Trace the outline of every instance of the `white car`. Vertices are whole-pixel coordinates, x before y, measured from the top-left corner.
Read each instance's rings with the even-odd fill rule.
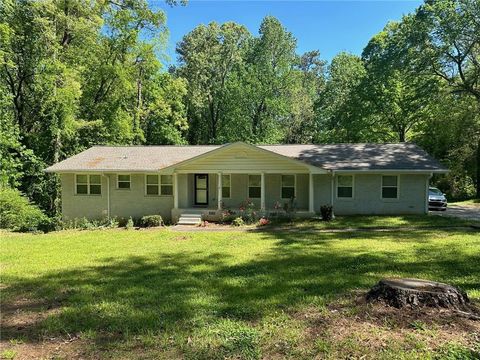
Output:
[[[436,210],[445,211],[447,208],[447,200],[444,193],[443,193],[437,188],[433,187],[429,187],[429,196],[428,200],[429,204],[429,210]]]

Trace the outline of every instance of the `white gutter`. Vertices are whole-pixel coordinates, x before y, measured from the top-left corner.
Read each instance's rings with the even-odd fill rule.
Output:
[[[107,193],[106,191],[107,199],[107,216],[109,220],[110,218],[110,177],[107,175],[105,174],[101,174],[107,179]]]
[[[334,192],[335,188],[334,184],[335,180],[335,171],[332,170],[331,173],[331,200],[332,212],[332,216],[333,220],[335,218],[334,211]]]
[[[429,175],[433,173],[437,173],[441,174],[450,172],[448,171],[450,170],[424,170],[414,169],[410,170],[406,169],[401,169],[397,170],[391,169],[383,169],[385,170],[377,169],[364,169],[360,170],[335,170],[336,173],[347,174],[361,173],[374,174],[382,174],[389,173],[396,174],[394,173],[420,174],[424,174]]]

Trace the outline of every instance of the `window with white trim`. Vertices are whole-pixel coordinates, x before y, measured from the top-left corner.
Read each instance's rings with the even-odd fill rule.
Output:
[[[129,190],[131,187],[131,176],[128,174],[118,174],[117,177],[117,188],[120,189],[125,189]]]
[[[75,193],[78,195],[101,195],[101,175],[76,174],[75,177]]]
[[[173,195],[173,179],[172,175],[146,175],[146,195],[156,195],[169,196]]]
[[[251,198],[261,198],[261,175],[249,175],[248,178],[248,197]]]
[[[284,199],[291,199],[295,197],[295,175],[282,175],[281,180],[281,198]]]
[[[160,178],[160,194],[162,195],[166,195],[170,196],[173,195],[173,176],[171,175],[161,175]]]
[[[338,175],[337,178],[337,197],[340,198],[353,198],[353,175]]]
[[[389,175],[387,176],[382,176],[382,199],[397,199],[398,197],[398,176],[395,176]]]
[[[227,174],[222,174],[222,198],[230,198],[231,194],[231,175]]]

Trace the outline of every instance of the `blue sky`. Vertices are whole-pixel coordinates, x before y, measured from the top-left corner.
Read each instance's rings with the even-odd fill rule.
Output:
[[[411,12],[423,2],[413,0],[395,1],[390,0],[378,1],[279,1],[241,1],[237,0],[211,1],[190,0],[187,6],[168,7],[162,0],[149,0],[150,5],[154,8],[161,8],[167,12],[167,24],[170,34],[167,50],[171,63],[176,62],[175,44],[187,33],[201,23],[206,24],[212,21],[223,22],[232,21],[245,25],[253,35],[257,35],[259,26],[263,18],[268,15],[276,16],[282,23],[297,39],[297,53],[318,49],[322,58],[330,61],[333,56],[341,51],[347,51],[355,54],[359,54],[372,36],[380,31],[388,21],[401,19],[402,15]]]

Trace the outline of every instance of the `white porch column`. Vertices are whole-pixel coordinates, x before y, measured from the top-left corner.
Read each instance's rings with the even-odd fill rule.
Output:
[[[178,209],[179,204],[179,200],[178,181],[178,175],[177,173],[173,173],[173,179],[174,197],[174,208],[177,209]]]
[[[261,210],[265,210],[265,173],[262,172],[261,175],[261,200],[260,202],[261,206]]]
[[[313,179],[313,175],[310,171],[309,176],[309,212],[312,213],[314,212],[314,186]]]
[[[218,185],[217,190],[218,194],[217,199],[218,197],[218,210],[221,210],[222,208],[222,200],[223,202],[222,195],[222,174],[220,171],[218,174],[218,179],[217,183]]]

